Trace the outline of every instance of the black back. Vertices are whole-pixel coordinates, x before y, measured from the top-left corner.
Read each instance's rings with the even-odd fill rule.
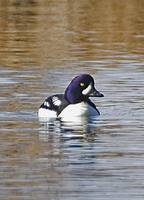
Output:
[[[57,116],[61,113],[63,109],[67,107],[69,104],[69,102],[64,98],[64,94],[57,94],[53,95],[47,98],[44,102],[40,107],[41,108],[49,109],[50,110],[54,110],[57,114]]]

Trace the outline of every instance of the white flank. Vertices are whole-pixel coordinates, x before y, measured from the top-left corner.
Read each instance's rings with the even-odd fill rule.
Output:
[[[92,88],[92,87],[91,83],[87,88],[82,91],[82,94],[85,95],[89,94]]]
[[[48,109],[42,108],[41,107],[38,111],[38,117],[41,118],[47,118],[45,119],[52,118],[56,118],[57,117],[56,112]]]
[[[82,102],[83,103],[72,104],[68,105],[59,115],[58,117],[62,119],[64,121],[71,122],[75,122],[79,124],[83,119],[83,117],[89,117],[99,115],[99,114],[94,108],[90,106],[86,103]],[[48,121],[52,119],[57,118],[57,116],[56,112],[48,109],[42,108],[41,107],[38,111],[38,116],[40,121]]]

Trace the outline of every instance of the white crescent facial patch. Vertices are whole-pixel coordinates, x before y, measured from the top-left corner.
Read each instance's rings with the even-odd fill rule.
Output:
[[[92,88],[92,85],[90,83],[87,88],[85,88],[82,92],[83,95],[87,95],[91,92]]]

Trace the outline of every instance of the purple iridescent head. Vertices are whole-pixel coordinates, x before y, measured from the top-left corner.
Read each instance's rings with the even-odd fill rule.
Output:
[[[89,97],[103,97],[104,95],[95,89],[94,83],[94,79],[88,74],[83,74],[78,76],[77,76],[72,80],[68,86],[65,91],[65,97],[68,101],[68,102],[72,104],[77,103],[79,103],[86,100]]]

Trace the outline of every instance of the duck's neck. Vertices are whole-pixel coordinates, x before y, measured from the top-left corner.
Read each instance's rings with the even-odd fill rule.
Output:
[[[66,89],[64,96],[67,101],[71,104],[74,104],[79,103],[83,101],[85,101],[85,99],[83,95],[82,95],[77,91],[72,91],[68,89]]]

